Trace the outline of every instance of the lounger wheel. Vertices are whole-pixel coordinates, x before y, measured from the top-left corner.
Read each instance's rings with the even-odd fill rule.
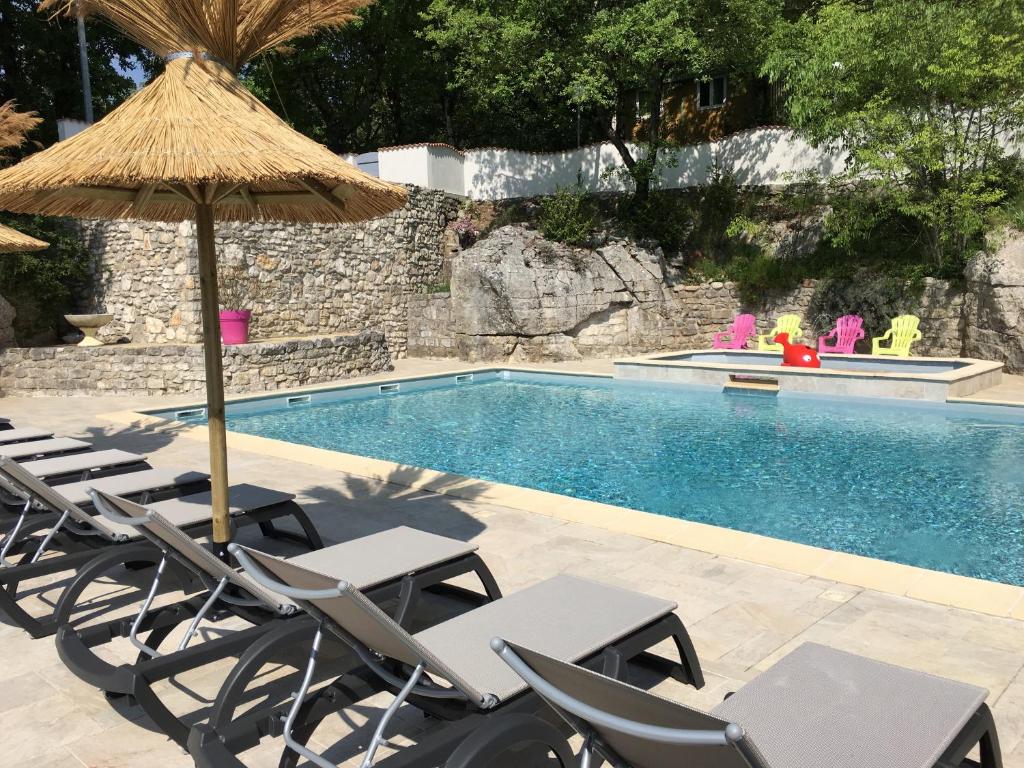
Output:
[[[497,717],[483,727],[477,729],[457,747],[445,764],[445,768],[484,768],[492,764],[495,759],[515,748],[533,744],[545,747],[554,754],[563,768],[568,768],[574,764],[573,753],[563,733],[551,723],[532,715],[518,713]]]
[[[97,556],[80,569],[72,582],[63,590],[54,610],[54,624],[58,626],[69,623],[78,599],[91,583],[113,568],[131,562],[138,570],[143,564],[156,565],[163,557],[161,552],[151,545],[122,545],[113,547],[106,551],[100,550]],[[171,569],[171,574],[178,576],[178,569]]]
[[[216,729],[223,729],[232,722],[236,709],[245,701],[245,692],[265,664],[277,657],[284,649],[292,649],[299,645],[309,645],[316,631],[316,623],[301,616],[284,623],[278,630],[269,632],[254,643],[240,658],[222,685],[209,716],[209,724]]]

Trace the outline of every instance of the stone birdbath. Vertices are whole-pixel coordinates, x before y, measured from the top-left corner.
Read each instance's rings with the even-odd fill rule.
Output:
[[[105,345],[96,336],[97,332],[113,320],[113,314],[69,314],[64,316],[65,320],[84,334],[84,338],[77,345],[87,347]]]

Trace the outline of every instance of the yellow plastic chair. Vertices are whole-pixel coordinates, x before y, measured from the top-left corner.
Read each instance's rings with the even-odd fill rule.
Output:
[[[783,346],[773,342],[774,337],[781,333],[788,333],[790,342],[795,343],[803,337],[803,331],[800,326],[801,322],[800,316],[795,314],[787,314],[777,318],[775,327],[769,333],[758,336],[758,351],[764,351],[783,352]]]
[[[912,315],[902,315],[892,319],[890,328],[883,336],[872,339],[872,355],[879,355],[905,357],[910,356],[910,348],[912,343],[921,339],[922,334],[918,327],[920,322],[919,317]],[[890,340],[889,346],[884,348],[881,344],[888,339]]]

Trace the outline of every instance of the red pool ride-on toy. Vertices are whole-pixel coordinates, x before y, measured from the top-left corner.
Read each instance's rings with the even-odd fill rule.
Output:
[[[783,366],[814,368],[820,368],[821,364],[817,351],[806,345],[789,343],[789,333],[780,333],[774,337],[773,342],[783,345]]]

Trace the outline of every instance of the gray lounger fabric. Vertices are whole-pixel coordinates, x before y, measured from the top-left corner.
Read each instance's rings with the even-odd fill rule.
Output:
[[[144,456],[120,450],[105,450],[44,459],[22,463],[22,467],[39,478],[44,478],[68,474],[143,463],[146,460]]]
[[[413,666],[425,662],[428,672],[442,676],[480,706],[491,706],[526,689],[525,683],[490,651],[489,640],[503,633],[567,661],[575,662],[673,611],[677,604],[569,575],[561,575],[490,603],[412,636],[350,584],[344,584],[341,597],[311,601],[314,608],[373,651]],[[246,552],[277,579],[291,587],[310,590],[330,589],[339,586],[335,579],[245,547]]]
[[[772,768],[930,768],[985,700],[987,692],[982,688],[883,663],[813,643],[805,643],[712,710],[713,715],[742,725]]]
[[[212,516],[212,491],[205,491],[200,493],[164,500],[147,505],[147,509],[154,511],[172,526],[185,527],[209,521]],[[240,484],[229,487],[229,505],[228,512],[231,517],[241,515],[251,510],[265,508],[291,501],[295,495],[248,484]],[[136,527],[113,522],[101,517],[91,518],[93,526],[102,530],[108,535],[124,540],[141,538],[143,534]]]
[[[19,460],[28,457],[43,457],[49,454],[69,453],[75,451],[86,451],[91,448],[89,443],[68,438],[54,438],[17,443],[0,446],[0,455]]]
[[[31,427],[24,427],[0,431],[0,446],[2,446],[23,441],[48,439],[53,437],[53,433],[48,431]]]
[[[91,500],[88,492],[90,488],[120,496],[129,495],[181,486],[195,485],[209,479],[209,475],[205,473],[175,468],[160,468],[143,470],[73,483],[62,484],[58,488],[61,497],[74,505],[91,505]]]

